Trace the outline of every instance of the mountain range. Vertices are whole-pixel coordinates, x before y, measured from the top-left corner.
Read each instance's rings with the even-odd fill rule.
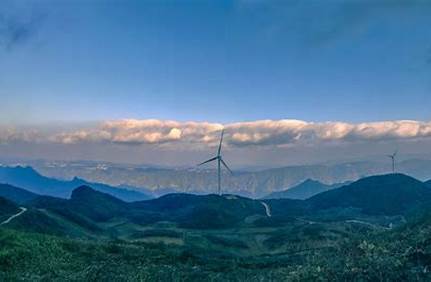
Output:
[[[145,193],[150,191],[156,195],[161,195],[167,192],[183,192],[205,194],[217,192],[217,175],[215,169],[145,167],[134,165],[124,165],[94,162],[62,162],[34,161],[26,163],[35,168],[39,172],[45,176],[71,180],[75,177],[79,177],[90,182],[105,183],[112,186],[137,187]],[[389,173],[392,165],[388,162],[365,161],[344,163],[292,166],[254,171],[234,171],[233,175],[223,171],[222,178],[222,188],[224,192],[255,198],[263,197],[271,193],[288,189],[308,179],[312,179],[328,185],[350,181],[354,181],[367,176]],[[431,179],[431,160],[412,159],[403,161],[397,162],[397,171],[414,177],[422,181]]]
[[[126,201],[134,201],[148,199],[153,197],[145,193],[141,188],[141,191],[133,190],[129,187],[114,187],[109,185],[98,183],[91,183],[76,177],[69,181],[56,179],[43,176],[30,167],[24,167],[20,166],[14,167],[0,166],[0,183],[8,184],[19,187],[31,192],[42,195],[46,195],[63,198],[69,198],[72,192],[76,187],[84,185],[90,185],[93,189],[107,193]]]
[[[107,193],[97,191],[86,185],[80,186],[72,191],[71,197],[67,199],[24,193],[22,189],[7,185],[0,186],[0,193],[3,197],[6,210],[13,210],[17,206],[11,206],[9,202],[14,201],[29,208],[25,215],[16,219],[14,224],[18,224],[22,220],[32,220],[40,223],[39,228],[47,230],[52,229],[56,232],[77,233],[65,230],[74,229],[78,226],[87,233],[104,234],[116,234],[126,226],[131,225],[127,228],[137,231],[135,226],[144,226],[164,222],[171,222],[183,228],[204,229],[236,228],[249,225],[260,224],[269,220],[275,224],[279,224],[294,217],[318,217],[330,211],[333,215],[350,213],[353,208],[356,212],[350,216],[391,216],[406,215],[413,210],[431,206],[431,188],[424,183],[411,177],[401,174],[390,174],[363,178],[351,184],[320,193],[305,200],[281,199],[255,200],[239,196],[226,194],[221,196],[213,195],[170,194],[154,199],[131,202],[126,202]],[[43,228],[44,223],[49,227]]]

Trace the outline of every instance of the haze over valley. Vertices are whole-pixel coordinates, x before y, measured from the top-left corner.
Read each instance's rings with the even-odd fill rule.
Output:
[[[92,182],[100,183],[132,189],[156,195],[162,195],[167,193],[178,192],[208,194],[217,192],[217,183],[216,170],[210,167],[204,168],[193,166],[186,168],[168,168],[164,167],[118,164],[103,162],[75,161],[22,161],[11,160],[2,162],[6,166],[29,166],[33,168],[39,173],[48,177],[66,180],[72,180],[76,177]],[[232,175],[224,170],[222,180],[223,192],[236,194],[256,198],[262,197],[274,192],[290,188],[306,180],[311,179],[330,185],[351,181],[355,181],[363,177],[379,174],[385,174],[391,172],[391,161],[386,157],[381,161],[368,161],[281,167],[277,168],[256,170],[250,171],[246,169],[236,171]],[[431,160],[411,159],[397,162],[397,171],[414,177],[423,181],[431,179]]]

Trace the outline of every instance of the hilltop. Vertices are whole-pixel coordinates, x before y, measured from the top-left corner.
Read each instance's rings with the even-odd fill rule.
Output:
[[[315,209],[344,208],[350,207],[359,208],[364,212],[368,214],[384,214],[388,215],[403,214],[407,211],[415,207],[431,203],[431,190],[424,183],[413,178],[402,174],[390,174],[384,175],[368,177],[357,181],[349,185],[319,194],[306,201]]]
[[[348,184],[348,182],[344,183],[328,185],[311,179],[308,179],[303,182],[289,189],[276,192],[274,192],[264,197],[264,199],[299,199],[304,200],[313,196],[317,194],[337,188]]]

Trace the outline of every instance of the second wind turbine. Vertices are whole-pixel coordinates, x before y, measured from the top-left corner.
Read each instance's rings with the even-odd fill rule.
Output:
[[[198,166],[214,161],[217,161],[218,167],[218,194],[221,195],[221,164],[224,165],[227,170],[232,174],[232,172],[225,162],[224,161],[221,155],[221,149],[223,140],[224,130],[222,130],[221,135],[221,137],[218,149],[217,154],[216,156],[210,159],[199,164]]]
[[[393,154],[389,155],[387,155],[390,159],[391,157],[392,165],[392,173],[395,173],[395,169],[396,157],[398,153],[398,150],[396,150]]]

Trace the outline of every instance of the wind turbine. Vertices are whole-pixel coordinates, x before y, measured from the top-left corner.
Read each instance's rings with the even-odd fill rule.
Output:
[[[392,172],[395,173],[395,164],[396,158],[398,151],[397,149],[393,154],[389,155],[386,156],[390,158],[391,158],[392,162]]]
[[[224,130],[222,130],[221,135],[221,137],[218,149],[217,154],[216,156],[210,159],[199,164],[197,165],[199,166],[213,161],[217,161],[218,175],[218,194],[221,195],[221,163],[232,175],[233,173],[231,170],[224,161],[221,154],[221,150],[224,132]]]

